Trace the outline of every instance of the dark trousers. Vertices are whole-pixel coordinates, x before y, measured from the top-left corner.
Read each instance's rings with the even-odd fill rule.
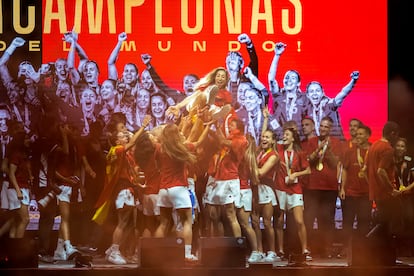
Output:
[[[387,240],[391,240],[397,236],[401,235],[403,226],[402,213],[402,202],[400,197],[391,197],[391,198],[379,200],[376,200],[377,210],[376,218],[375,220],[375,224],[381,227],[381,233],[383,234],[383,238]]]
[[[309,234],[308,241],[318,241],[322,254],[330,253],[333,241],[333,237],[335,228],[335,222],[336,200],[339,193],[335,190],[304,190],[304,216],[306,229]],[[312,231],[315,219],[317,219],[317,226],[318,238],[313,237],[312,235],[314,231]]]
[[[43,255],[52,255],[55,247],[55,241],[52,242],[52,233],[53,229],[54,221],[57,211],[57,205],[56,198],[50,201],[47,207],[39,210],[40,217],[39,220],[39,227],[38,231],[39,245],[39,253]],[[39,199],[46,195],[49,191],[48,188],[39,188]]]
[[[342,200],[342,210],[343,224],[342,224],[345,236],[345,240],[348,241],[350,237],[354,234],[362,237],[366,235],[369,231],[371,227],[372,223],[372,203],[369,199],[367,194],[366,196],[346,196],[345,200]],[[357,227],[354,232],[354,224],[356,218],[357,223]]]

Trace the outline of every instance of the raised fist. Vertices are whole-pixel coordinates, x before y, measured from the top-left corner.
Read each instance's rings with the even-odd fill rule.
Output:
[[[353,71],[350,76],[353,80],[358,80],[359,78],[359,74],[360,76],[359,71]]]
[[[251,40],[249,36],[247,34],[243,33],[242,35],[241,33],[238,37],[238,40],[240,43],[251,44]]]
[[[124,32],[123,32],[119,34],[118,37],[118,41],[121,42],[125,41],[127,38],[127,34]]]
[[[143,63],[146,65],[151,61],[151,57],[152,58],[149,54],[145,53],[146,54],[141,54],[141,58]]]
[[[24,39],[20,37],[15,37],[17,38],[14,38],[11,44],[17,48],[18,47],[20,47],[24,45],[25,44],[25,40]]]

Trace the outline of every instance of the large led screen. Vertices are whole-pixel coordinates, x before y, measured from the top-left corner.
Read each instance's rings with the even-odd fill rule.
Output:
[[[276,114],[278,107],[272,104],[273,100],[268,78],[276,80],[280,88],[284,87],[284,75],[289,69],[299,72],[301,93],[305,93],[308,84],[313,81],[320,82],[325,95],[318,104],[326,106],[307,108],[308,116],[321,119],[320,111],[333,102],[337,104],[329,108],[343,129],[343,138],[349,139],[348,124],[351,118],[358,118],[372,129],[371,141],[380,137],[382,127],[387,119],[388,99],[387,64],[387,0],[350,1],[250,0],[124,0],[44,0],[40,1],[0,1],[2,7],[0,31],[0,54],[4,54],[16,36],[24,39],[25,43],[13,52],[7,65],[11,78],[20,78],[19,65],[21,61],[31,61],[34,71],[49,70],[48,66],[56,68],[59,59],[74,55],[74,67],[78,68],[82,59],[93,60],[99,68],[98,86],[114,74],[108,73],[108,60],[117,45],[120,34],[124,32],[114,63],[117,73],[116,78],[121,79],[125,64],[132,63],[137,66],[142,84],[146,78],[146,66],[142,59],[142,53],[151,56],[150,64],[165,85],[170,89],[183,92],[183,78],[189,74],[193,74],[201,78],[217,67],[227,68],[226,59],[230,52],[237,52],[244,62],[240,68],[239,79],[234,81],[237,86],[246,67],[253,66],[253,75],[269,91],[269,109]],[[285,50],[279,57],[275,75],[269,74],[277,41],[285,44]],[[82,51],[70,51],[71,43],[63,39],[68,32],[70,36],[77,36],[77,45]],[[343,88],[350,83],[354,71],[359,71],[359,77],[352,89],[344,94]],[[1,102],[9,103],[3,78]],[[293,106],[282,111],[287,121],[295,110]],[[72,99],[79,105],[80,95],[73,91]],[[253,46],[258,60],[250,54]],[[24,114],[22,110],[17,118],[24,120]]]

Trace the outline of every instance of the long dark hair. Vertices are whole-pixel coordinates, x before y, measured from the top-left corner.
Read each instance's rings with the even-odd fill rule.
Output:
[[[293,142],[293,147],[294,151],[298,152],[302,150],[301,146],[301,142],[299,134],[297,130],[293,128],[285,128],[284,131],[290,131],[292,133],[294,141]]]
[[[143,132],[137,139],[135,148],[134,155],[135,160],[140,168],[145,168],[149,161],[153,156],[155,151],[155,147],[150,138],[147,132]]]

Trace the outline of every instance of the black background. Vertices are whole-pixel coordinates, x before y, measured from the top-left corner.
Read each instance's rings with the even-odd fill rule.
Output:
[[[388,3],[389,18],[388,23],[389,28],[388,33],[389,88],[389,119],[400,124],[401,128],[401,136],[406,137],[409,142],[409,151],[413,153],[414,145],[414,76],[412,67],[414,66],[414,57],[413,52],[414,46],[413,39],[414,15],[412,7],[414,1],[406,0],[389,0]],[[369,14],[366,19],[369,20]]]
[[[413,85],[413,70],[410,70],[408,65],[412,64],[413,59],[413,55],[412,51],[414,43],[410,41],[413,37],[414,32],[413,31],[414,23],[413,25],[414,14],[412,8],[412,1],[408,0],[388,0],[389,22],[388,24],[389,28],[388,34],[389,48],[389,74],[390,80],[400,76],[411,82]],[[368,16],[367,20],[369,20]]]

